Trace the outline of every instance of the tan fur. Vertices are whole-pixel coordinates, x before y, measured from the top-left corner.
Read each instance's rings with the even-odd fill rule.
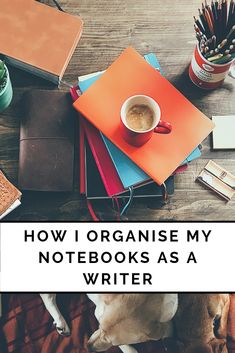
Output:
[[[183,353],[227,353],[226,343],[228,314],[230,301],[228,294],[210,294],[206,293],[200,294],[186,293],[184,294],[179,294],[179,303],[177,312],[174,318],[174,321],[176,329],[177,338],[179,341],[179,350]],[[219,319],[219,324],[218,329],[214,329],[214,323],[215,319]]]
[[[177,308],[177,294],[145,294],[89,294],[90,299],[94,301],[96,305],[96,309],[95,314],[99,322],[99,328],[91,337],[88,343],[89,350],[94,351],[102,351],[107,349],[112,346],[120,346],[143,342],[154,339],[158,340],[171,334],[171,320],[175,313]]]

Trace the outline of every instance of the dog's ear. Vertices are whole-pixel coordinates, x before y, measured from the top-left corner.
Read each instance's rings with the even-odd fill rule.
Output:
[[[104,332],[100,327],[98,330],[94,332],[88,341],[87,346],[89,351],[92,352],[96,352],[105,351],[112,346],[112,343]]]

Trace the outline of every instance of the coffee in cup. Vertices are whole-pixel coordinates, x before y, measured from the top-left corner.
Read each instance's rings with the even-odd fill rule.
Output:
[[[121,108],[121,118],[120,125],[122,137],[130,144],[138,147],[144,144],[152,137],[153,133],[167,134],[171,132],[172,128],[171,124],[165,121],[160,120],[161,115],[161,111],[159,106],[157,102],[152,98],[148,96],[142,95],[137,95],[128,98],[123,104]]]
[[[148,130],[153,126],[154,122],[154,113],[153,111],[148,105],[144,104],[136,104],[129,108],[129,109],[126,114],[126,124],[132,129],[136,131],[144,131]]]

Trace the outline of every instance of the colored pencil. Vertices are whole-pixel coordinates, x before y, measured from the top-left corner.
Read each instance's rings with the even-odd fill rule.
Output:
[[[232,55],[231,54],[227,54],[227,55],[220,58],[212,62],[215,64],[224,64],[228,62],[232,59]]]
[[[204,0],[206,3],[202,3],[202,7],[198,9],[199,15],[197,19],[194,15],[194,27],[197,39],[198,39],[200,51],[204,55],[206,59],[212,62],[223,63],[233,60],[234,58],[231,52],[235,51],[235,0],[211,0],[210,5],[208,0]]]
[[[209,26],[203,13],[199,8],[199,16],[202,24],[205,30],[205,34],[207,38],[209,38],[211,34],[209,27]]]
[[[231,0],[230,2],[229,11],[227,24],[226,33],[227,35],[229,31],[232,26],[233,10],[234,4],[234,0]]]
[[[208,61],[212,62],[219,59],[223,57],[223,54],[218,54],[212,57],[208,58]]]
[[[203,26],[201,24],[199,20],[198,21],[194,15],[194,19],[195,23],[199,29],[203,34],[205,34],[205,30]]]
[[[223,0],[222,5],[222,36],[224,37],[226,35],[227,21],[227,0]]]

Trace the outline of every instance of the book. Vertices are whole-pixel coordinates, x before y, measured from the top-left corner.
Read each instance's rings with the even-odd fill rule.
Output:
[[[101,135],[102,137],[106,147],[112,159],[113,163],[120,178],[125,189],[126,188],[143,183],[148,182],[151,180],[149,176],[140,168],[129,158],[118,148],[108,139],[102,134]]]
[[[195,107],[172,85],[156,70],[143,59],[133,48],[128,47],[120,56],[82,96],[74,103],[74,107],[119,148],[126,154],[148,175],[160,185],[169,177],[180,164],[198,145],[212,131],[214,124],[201,112]],[[161,108],[162,114],[162,119],[170,122],[173,127],[172,133],[165,135],[155,134],[146,144],[139,148],[132,146],[125,142],[121,135],[119,127],[120,119],[120,110],[122,105],[127,98],[136,94],[144,94],[150,96],[157,101]]]
[[[94,158],[102,179],[107,195],[111,197],[117,194],[123,193],[125,190],[113,164],[110,156],[105,146],[98,130],[87,121],[80,116],[79,123],[79,164],[80,168],[79,172],[80,178],[80,194],[86,194],[86,181],[85,158],[85,138],[88,141],[93,154]],[[79,96],[79,86],[70,89],[70,94],[74,102]]]
[[[0,171],[0,220],[4,218],[6,216],[21,204],[21,193],[5,176],[1,170]]]
[[[108,152],[104,144],[101,136],[96,128],[91,124],[87,121],[82,121],[82,125],[88,142],[97,166],[108,197],[113,197],[111,196],[117,195],[126,191],[118,175]]]
[[[5,56],[5,61],[18,68],[22,69],[58,84],[62,78],[68,64],[81,36],[83,24],[81,18],[61,11],[36,1],[14,0],[1,0],[0,23],[0,53]]]
[[[80,178],[79,183],[80,194],[84,194],[86,190],[85,189],[85,132],[83,126],[81,122],[82,117],[80,117],[79,132],[79,174]]]
[[[235,126],[235,116],[233,115],[230,115],[226,116],[212,116],[212,120],[215,124],[215,127],[212,133],[212,148],[215,149],[235,149],[235,140],[234,136]]]
[[[64,192],[73,190],[74,170],[74,147],[75,125],[76,113],[72,106],[69,94],[61,91],[49,90],[48,91],[35,89],[24,93],[22,104],[22,116],[20,128],[19,159],[19,173],[18,178],[19,188],[23,190]]]
[[[199,147],[197,146],[190,154],[181,164],[182,165],[187,164],[191,162],[196,159],[198,159],[201,155],[201,151]]]
[[[234,196],[235,192],[235,176],[214,162],[214,161],[210,160],[203,169],[199,175],[196,180],[214,192],[225,201],[228,201]]]
[[[106,191],[92,152],[89,145],[86,140],[85,147],[85,170],[86,178],[85,176],[86,184],[86,191],[85,193],[88,200],[103,199],[110,199]],[[152,197],[162,199],[163,197],[163,192],[162,187],[153,182],[151,182],[138,188],[134,189],[133,198],[147,198]],[[166,185],[167,191],[170,196],[174,193],[174,177],[172,176],[166,180]],[[125,191],[127,192],[114,196],[117,198],[130,199],[130,191]]]

